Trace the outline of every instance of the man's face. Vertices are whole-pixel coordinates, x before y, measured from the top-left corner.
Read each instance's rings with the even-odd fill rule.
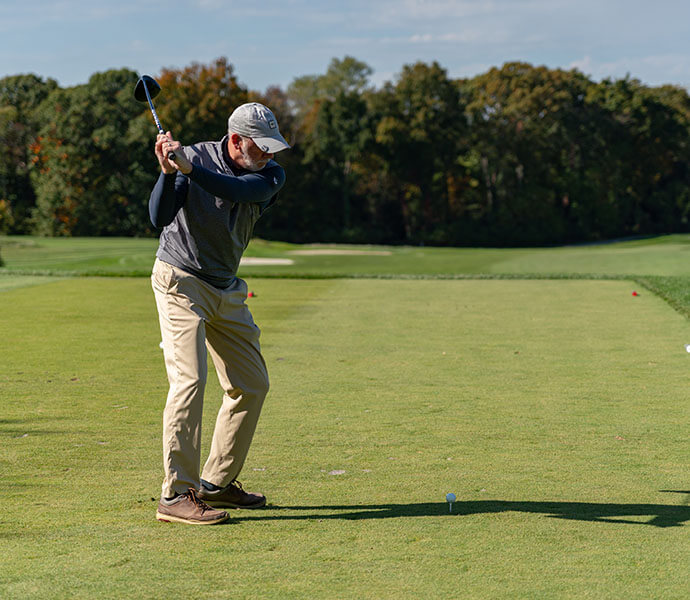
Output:
[[[273,154],[262,151],[254,142],[251,138],[246,137],[242,137],[240,142],[239,151],[241,156],[234,160],[242,168],[252,171],[258,171],[264,168],[269,160],[273,158]]]

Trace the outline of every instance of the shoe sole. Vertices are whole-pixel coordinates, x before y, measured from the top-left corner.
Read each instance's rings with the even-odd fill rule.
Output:
[[[223,523],[229,519],[229,515],[226,514],[225,516],[218,519],[212,520],[201,521],[181,518],[157,512],[156,517],[157,520],[163,522],[178,522],[186,524],[199,525],[211,525]]]

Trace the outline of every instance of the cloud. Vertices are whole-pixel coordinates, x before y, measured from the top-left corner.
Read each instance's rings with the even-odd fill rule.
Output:
[[[367,16],[362,26],[404,27],[426,25],[439,25],[443,27],[481,23],[488,26],[499,21],[522,19],[526,17],[533,18],[556,13],[568,4],[567,0],[378,0],[371,0],[371,2],[359,2],[355,4],[364,4]]]
[[[587,55],[571,62],[567,67],[576,69],[597,80],[609,78],[622,78],[629,74],[634,78],[639,79],[650,85],[657,85],[670,84],[687,86],[690,81],[690,55],[677,53],[666,53],[634,57],[630,56],[623,57],[610,61],[598,61]]]
[[[586,74],[591,73],[594,67],[593,62],[590,56],[585,56],[581,58],[571,62],[568,66],[569,69],[576,69]]]
[[[463,32],[443,33],[415,33],[410,35],[394,37],[385,37],[378,40],[380,43],[387,44],[437,44],[460,43],[472,43],[482,39],[482,33],[475,30],[468,30]]]
[[[12,32],[17,29],[27,29],[38,35],[38,31],[41,27],[68,24],[86,24],[92,27],[102,26],[111,27],[113,19],[136,16],[140,18],[150,18],[152,27],[155,27],[154,15],[167,6],[162,0],[148,0],[145,4],[136,0],[119,0],[115,2],[91,2],[84,0],[33,0],[29,2],[23,2],[18,5],[11,3],[0,3],[0,31]]]

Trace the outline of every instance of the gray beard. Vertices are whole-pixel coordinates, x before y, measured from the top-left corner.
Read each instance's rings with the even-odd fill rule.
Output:
[[[259,171],[264,167],[259,165],[258,161],[255,161],[250,158],[248,154],[245,150],[243,144],[240,148],[241,153],[245,164],[244,169],[255,172]]]

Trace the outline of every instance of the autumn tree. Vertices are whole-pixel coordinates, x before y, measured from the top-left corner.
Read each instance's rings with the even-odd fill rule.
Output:
[[[577,70],[550,69],[519,62],[508,63],[471,78],[452,80],[438,63],[405,65],[397,77],[376,89],[370,85],[371,67],[351,56],[332,60],[325,73],[298,77],[284,90],[274,85],[263,92],[251,91],[238,82],[231,64],[224,58],[179,69],[163,69],[157,78],[163,88],[155,103],[164,126],[185,144],[220,139],[226,132],[228,115],[245,101],[261,101],[273,110],[292,149],[275,157],[286,168],[288,184],[281,191],[278,206],[267,212],[257,225],[257,235],[294,242],[334,241],[460,245],[550,244],[690,230],[690,97],[685,89],[673,86],[649,87],[632,78],[594,82]],[[156,132],[149,110],[131,97],[138,75],[126,69],[94,74],[87,84],[62,89],[53,81],[26,74],[0,80],[0,135],[5,151],[0,158],[0,231],[33,231],[47,235],[153,235],[145,207],[159,168],[152,151]]]
[[[227,119],[236,107],[248,101],[248,90],[237,81],[233,67],[225,58],[218,58],[210,64],[193,63],[189,66],[181,69],[163,69],[157,79],[162,89],[155,106],[163,126],[166,130],[171,130],[174,136],[184,144],[220,140],[227,131]]]
[[[155,179],[155,159],[152,155],[152,141],[150,135],[144,136],[142,125],[144,107],[133,98],[133,90],[137,80],[136,72],[123,69],[94,74],[87,84],[53,91],[37,111],[43,125],[33,146],[33,163],[32,178],[37,197],[35,213],[35,232],[46,235],[141,235],[150,231],[147,213],[148,195]]]

